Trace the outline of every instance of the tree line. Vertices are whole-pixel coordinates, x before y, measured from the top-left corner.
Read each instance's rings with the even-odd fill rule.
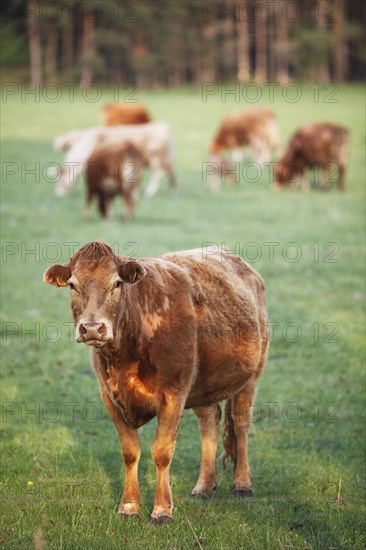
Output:
[[[186,0],[2,0],[1,7],[3,24],[1,30],[1,63],[5,74],[17,79],[41,85],[50,82],[78,81],[81,87],[91,83],[134,82],[141,88],[176,87],[204,82],[227,81],[277,82],[284,84],[292,80],[316,80],[322,82],[333,80],[340,82],[363,79],[365,60],[363,24],[365,13],[363,0],[228,0],[224,1]]]

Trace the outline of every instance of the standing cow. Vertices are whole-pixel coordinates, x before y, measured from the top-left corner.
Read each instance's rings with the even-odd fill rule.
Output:
[[[141,171],[144,161],[141,152],[133,144],[125,143],[109,146],[103,145],[103,139],[101,139],[100,144],[94,151],[85,166],[86,202],[84,213],[84,219],[90,219],[90,208],[93,201],[97,201],[100,213],[103,217],[108,218],[111,216],[111,210],[112,202],[115,196],[120,195],[126,205],[126,209],[122,216],[125,221],[130,220],[133,215],[139,196],[139,191]]]
[[[157,485],[151,518],[154,523],[163,524],[172,518],[173,503],[169,481],[169,471],[180,421],[185,408],[192,408],[198,417],[202,448],[201,472],[191,495],[209,496],[216,487],[215,467],[221,411],[219,402],[226,399],[225,418],[224,453],[234,461],[234,494],[244,498],[253,496],[247,454],[248,431],[257,383],[266,361],[269,340],[263,281],[257,272],[244,261],[223,249],[205,255],[201,249],[167,254],[159,258],[135,259],[117,256],[107,244],[94,241],[84,246],[64,265],[53,265],[44,273],[44,281],[56,287],[69,286],[77,341],[92,346],[92,362],[98,378],[102,399],[114,422],[120,438],[122,454],[125,465],[125,487],[118,513],[127,516],[138,515],[140,504],[138,477],[138,465],[141,452],[137,429],[157,415],[158,425],[151,451],[157,470]]]
[[[349,141],[349,133],[346,127],[329,123],[314,123],[302,126],[293,136],[290,141],[286,152],[278,164],[275,169],[275,178],[274,189],[277,190],[289,184],[294,187],[299,178],[301,181],[301,188],[305,191],[309,191],[309,183],[305,175],[305,170],[316,166],[321,168],[324,172],[324,176],[320,186],[324,189],[328,189],[330,185],[330,178],[336,169],[338,172],[338,189],[344,190],[344,175],[348,157]]]
[[[223,120],[218,130],[214,140],[209,149],[209,162],[210,170],[207,176],[207,185],[210,190],[215,191],[219,190],[220,184],[220,178],[228,180],[229,185],[234,186],[235,180],[233,176],[234,168],[230,160],[223,156],[223,152],[227,150],[231,152],[233,162],[241,162],[243,155],[243,147],[251,147],[254,162],[261,166],[271,158],[271,153],[278,150],[280,145],[279,132],[277,120],[275,113],[269,109],[259,108],[252,108],[242,112],[233,113],[226,116]]]
[[[94,151],[103,139],[103,146],[112,148],[129,143],[138,148],[144,158],[144,165],[151,168],[151,177],[144,194],[150,198],[154,196],[158,189],[163,175],[168,174],[170,190],[175,193],[177,189],[176,175],[173,164],[173,142],[172,135],[169,125],[163,122],[152,122],[138,125],[123,125],[107,127],[94,127],[83,131],[81,137],[74,142],[68,150],[61,168],[56,184],[55,192],[57,196],[64,196],[72,190],[78,178],[84,173],[85,167]]]

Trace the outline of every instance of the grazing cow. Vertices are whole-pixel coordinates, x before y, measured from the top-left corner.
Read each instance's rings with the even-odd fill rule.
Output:
[[[319,185],[324,189],[328,189],[330,185],[330,178],[337,168],[338,172],[338,189],[344,190],[344,175],[347,162],[349,145],[349,133],[346,127],[329,123],[315,123],[313,124],[306,124],[299,129],[290,140],[287,150],[275,169],[275,178],[274,189],[279,189],[290,183],[292,186],[296,186],[296,181],[301,177],[301,186],[304,191],[309,191],[309,184],[304,174],[306,168],[311,168],[317,166],[324,170],[324,175],[323,180]]]
[[[95,127],[84,131],[80,139],[75,142],[66,154],[61,170],[61,174],[57,181],[55,192],[57,196],[63,196],[70,192],[74,186],[77,179],[82,173],[88,160],[102,137],[105,147],[128,143],[134,145],[141,153],[144,159],[144,164],[150,167],[152,172],[150,181],[145,192],[146,197],[153,197],[159,188],[161,179],[166,172],[169,177],[169,183],[172,191],[176,191],[177,186],[175,173],[173,165],[172,137],[169,125],[163,122],[152,122],[140,125],[124,125],[109,127]]]
[[[231,150],[233,154],[233,160],[237,161],[241,161],[242,157],[242,148],[249,145],[252,149],[254,161],[261,164],[270,159],[271,151],[279,148],[279,134],[278,125],[275,113],[270,110],[262,108],[253,108],[245,111],[227,115],[222,122],[217,133],[214,141],[210,147],[210,153],[214,154],[218,154],[225,150]]]
[[[151,122],[151,118],[147,110],[144,106],[135,104],[123,104],[109,103],[104,106],[101,118],[101,124],[105,126],[111,126],[125,124],[142,124]]]
[[[138,149],[131,144],[125,143],[105,147],[102,139],[100,146],[96,148],[87,162],[85,168],[86,198],[86,205],[84,215],[84,219],[90,219],[90,206],[94,199],[98,201],[99,210],[102,216],[106,218],[110,217],[111,213],[111,205],[114,197],[119,194],[126,203],[127,207],[123,217],[126,222],[132,217],[138,199],[140,179],[140,171],[143,161],[142,157]]]
[[[207,182],[208,186],[211,190],[218,190],[219,186],[219,181],[218,176],[227,176],[230,185],[234,185],[235,182],[231,174],[233,170],[231,162],[222,156],[222,152],[226,150],[230,150],[232,154],[232,159],[236,162],[241,162],[243,157],[242,148],[246,146],[251,147],[254,161],[261,165],[270,160],[271,152],[279,149],[279,131],[276,116],[273,111],[262,108],[254,108],[241,112],[231,114],[225,117],[221,124],[214,140],[209,149],[209,162],[215,164],[217,168]]]
[[[172,517],[173,502],[169,482],[169,471],[178,430],[184,409],[192,408],[198,417],[202,448],[201,468],[197,483],[192,491],[192,496],[208,497],[215,488],[215,466],[221,411],[219,402],[226,399],[225,414],[224,455],[234,462],[234,494],[245,499],[253,495],[247,455],[248,432],[257,382],[265,364],[269,340],[263,281],[258,273],[244,261],[224,249],[219,249],[205,254],[201,249],[166,254],[158,258],[135,259],[117,256],[107,244],[95,241],[84,246],[64,265],[53,265],[44,273],[44,281],[56,287],[69,285],[77,341],[92,346],[92,362],[98,378],[102,398],[119,434],[125,469],[125,486],[119,511],[124,516],[138,515],[140,503],[138,480],[138,464],[141,452],[137,429],[156,416],[158,424],[151,451],[157,470],[157,485],[151,518],[154,523],[164,523]]]

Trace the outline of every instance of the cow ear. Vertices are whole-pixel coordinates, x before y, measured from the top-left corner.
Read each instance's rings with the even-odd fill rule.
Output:
[[[132,284],[136,284],[146,275],[146,271],[142,265],[136,260],[132,260],[124,263],[120,265],[119,270],[119,274],[122,279],[125,283]]]
[[[71,275],[70,269],[66,266],[57,264],[55,264],[46,271],[43,276],[43,281],[53,286],[57,287],[68,286],[68,280],[70,279]]]

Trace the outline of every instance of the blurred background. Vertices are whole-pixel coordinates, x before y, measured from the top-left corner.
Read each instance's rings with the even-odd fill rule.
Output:
[[[0,431],[1,463],[0,544],[15,550],[80,549],[241,549],[364,550],[366,541],[364,530],[365,506],[365,231],[365,95],[364,0],[244,0],[232,1],[2,0],[1,55],[2,73],[1,124],[2,181],[1,188],[2,269],[1,296],[1,399],[4,406]],[[143,506],[141,522],[123,522],[116,514],[122,489],[123,471],[115,429],[101,401],[86,347],[76,346],[67,290],[59,292],[42,282],[43,272],[53,263],[65,263],[82,244],[99,239],[110,243],[119,254],[150,258],[171,251],[222,244],[249,261],[265,279],[272,338],[268,365],[260,381],[249,451],[255,494],[252,503],[238,503],[232,495],[232,470],[219,467],[218,489],[210,502],[188,502],[199,469],[200,449],[197,422],[192,411],[185,412],[170,474],[176,507],[174,524],[163,530],[151,528],[145,520],[150,512],[157,477],[150,450],[156,427],[154,420],[142,428],[142,458],[139,473]],[[97,125],[106,102],[145,105],[153,121],[166,121],[172,130],[179,195],[171,198],[165,181],[153,199],[141,198],[133,221],[122,223],[122,202],[118,196],[111,219],[105,220],[94,210],[89,221],[83,221],[84,181],[80,181],[63,199],[55,195],[55,178],[49,176],[48,167],[63,164],[65,153],[54,149],[54,138],[72,130]],[[210,144],[223,117],[255,106],[273,110],[278,120],[283,151],[296,129],[314,121],[345,125],[350,134],[350,153],[344,193],[337,190],[335,178],[328,193],[319,188],[319,172],[312,170],[310,193],[289,188],[275,194],[272,189],[272,172],[268,164],[257,174],[251,155],[236,163],[240,179],[233,189],[224,180],[218,193],[209,193],[202,178]],[[88,418],[88,408],[101,414]],[[142,191],[150,173],[144,172]]]
[[[291,80],[315,80],[322,82],[333,80],[340,82],[361,80],[364,74],[365,62],[363,0],[280,0],[272,3],[266,0],[214,1],[206,2],[170,0],[127,2],[78,0],[44,2],[36,0],[7,0],[0,3],[4,23],[1,32],[2,49],[1,60],[5,77],[40,84],[50,81],[78,81],[82,87],[90,83],[136,82],[139,88],[148,89],[196,84],[206,81],[274,81],[283,84]]]

